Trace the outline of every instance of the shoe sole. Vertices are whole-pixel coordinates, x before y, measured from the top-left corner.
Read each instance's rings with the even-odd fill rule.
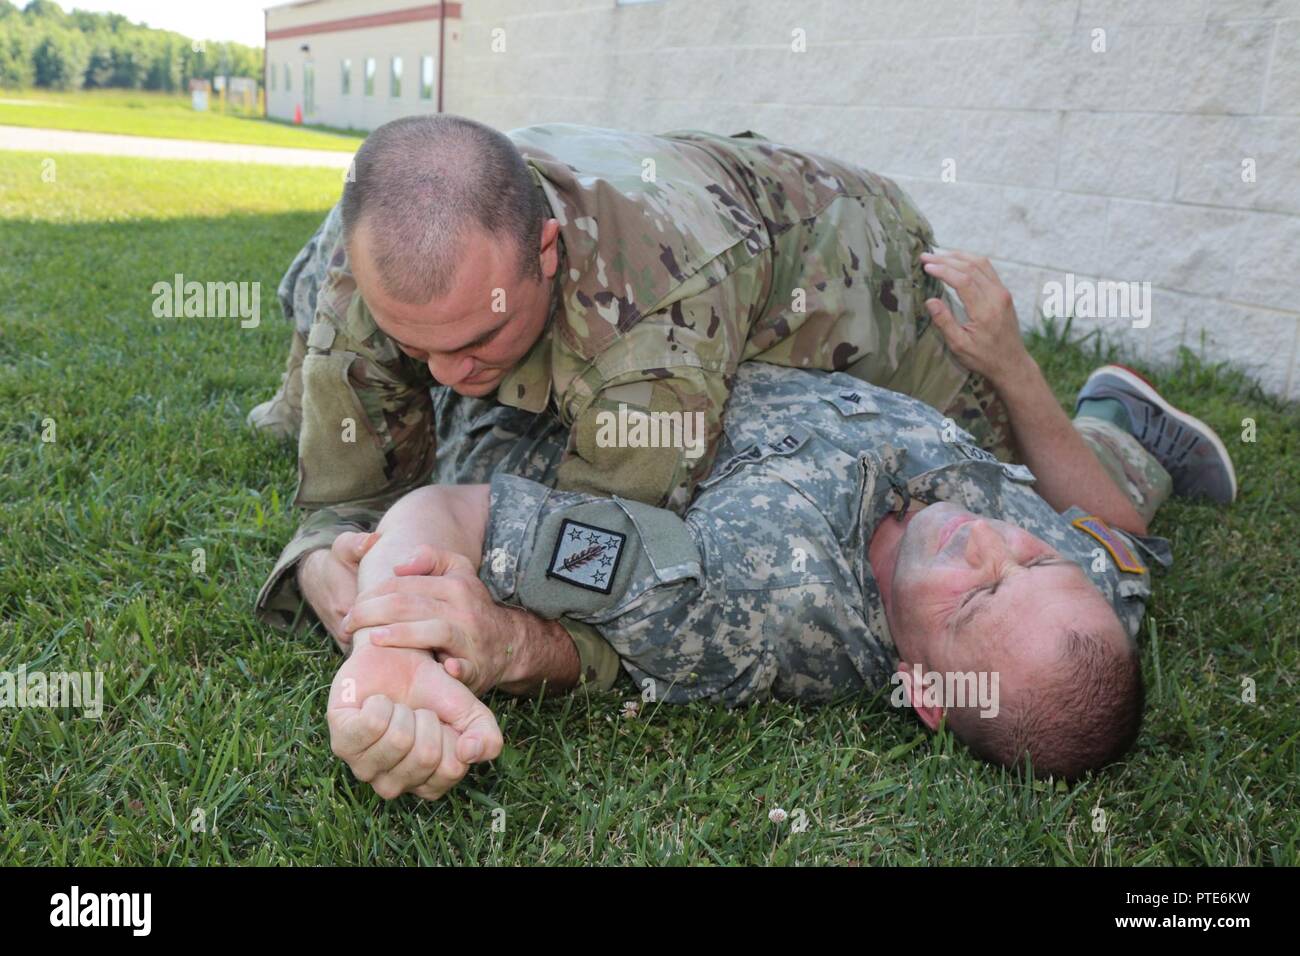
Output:
[[[1084,387],[1095,377],[1104,374],[1118,377],[1140,394],[1143,398],[1159,408],[1166,414],[1208,439],[1226,464],[1231,486],[1231,501],[1235,501],[1238,486],[1233,463],[1228,451],[1213,429],[1201,420],[1182,411],[1165,400],[1145,377],[1134,370],[1122,365],[1112,364],[1100,368],[1091,373]]]

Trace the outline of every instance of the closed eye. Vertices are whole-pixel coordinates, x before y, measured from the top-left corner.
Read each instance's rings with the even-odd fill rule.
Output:
[[[960,608],[964,608],[980,593],[996,594],[998,588],[1003,579],[999,578],[989,584],[974,588],[965,595]],[[1072,563],[1055,555],[1043,555],[1032,560],[1025,565],[1026,569],[1037,567]]]
[[[990,585],[986,585],[973,589],[967,593],[961,605],[964,609],[974,597],[981,593],[986,591],[991,594],[996,592],[996,586],[1000,582],[996,581]]]
[[[502,330],[509,320],[509,318],[472,340],[455,349],[451,350],[449,354],[460,353],[479,346],[484,345],[493,340]]]

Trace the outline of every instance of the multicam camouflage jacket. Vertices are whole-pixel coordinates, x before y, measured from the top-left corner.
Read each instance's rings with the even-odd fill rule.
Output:
[[[1135,638],[1151,587],[1150,563],[1171,564],[1167,541],[1124,534],[1075,507],[1059,515],[1033,489],[1034,476],[1024,466],[999,462],[927,404],[841,374],[797,371],[748,362],[737,371],[717,460],[684,517],[633,501],[566,492],[499,470],[491,479],[490,516],[479,575],[495,599],[552,618],[564,615],[595,626],[639,686],[653,685],[656,698],[674,703],[705,698],[736,702],[769,695],[820,701],[846,691],[883,688],[896,664],[893,641],[867,551],[877,524],[911,500],[951,502],[978,514],[1010,521],[1032,533],[1079,565],[1114,608],[1130,636]]]
[[[793,150],[748,132],[731,138],[689,130],[657,136],[569,125],[544,125],[510,132],[560,228],[562,252],[547,331],[498,388],[496,401],[533,414],[551,409],[570,430],[558,487],[640,501],[682,512],[713,461],[731,383],[741,362],[756,360],[797,368],[845,370],[861,379],[901,388],[942,409],[968,378],[927,318],[923,300],[943,292],[921,269],[918,255],[933,243],[930,225],[892,181],[823,156]],[[330,543],[343,530],[371,527],[396,498],[427,481],[435,466],[435,385],[425,365],[406,356],[376,325],[350,276],[337,207],[295,261],[279,290],[284,310],[309,340],[303,367],[304,406],[296,503],[310,512],[278,561],[257,599],[258,612],[273,623],[287,624],[300,606],[293,571],[301,555]],[[601,423],[622,410],[688,415],[703,425],[703,454],[681,447],[636,447],[600,440]]]

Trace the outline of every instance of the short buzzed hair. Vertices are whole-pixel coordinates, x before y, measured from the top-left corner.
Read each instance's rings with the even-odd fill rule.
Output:
[[[538,255],[541,227],[548,210],[518,149],[506,135],[480,123],[448,113],[407,117],[389,122],[371,133],[355,156],[353,170],[343,190],[341,211],[344,239],[350,248],[359,225],[367,223],[370,255],[386,292],[401,303],[422,304],[447,293],[461,258],[460,250],[469,231],[476,227],[516,245],[521,277],[542,278]]]
[[[1140,730],[1145,704],[1145,692],[1138,652],[1127,638],[1119,646],[1105,635],[1071,630],[1065,634],[1056,666],[1044,677],[1042,685],[1001,703],[997,717],[982,718],[974,711],[953,714],[952,728],[970,749],[985,759],[1011,768],[1030,758],[1035,776],[1054,776],[1071,780],[1120,758],[1132,747]]]

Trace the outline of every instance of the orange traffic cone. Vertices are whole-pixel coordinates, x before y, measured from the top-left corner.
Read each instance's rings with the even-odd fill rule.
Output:
[[[302,109],[300,104],[295,105],[294,123],[300,126],[303,122],[303,118]]]

